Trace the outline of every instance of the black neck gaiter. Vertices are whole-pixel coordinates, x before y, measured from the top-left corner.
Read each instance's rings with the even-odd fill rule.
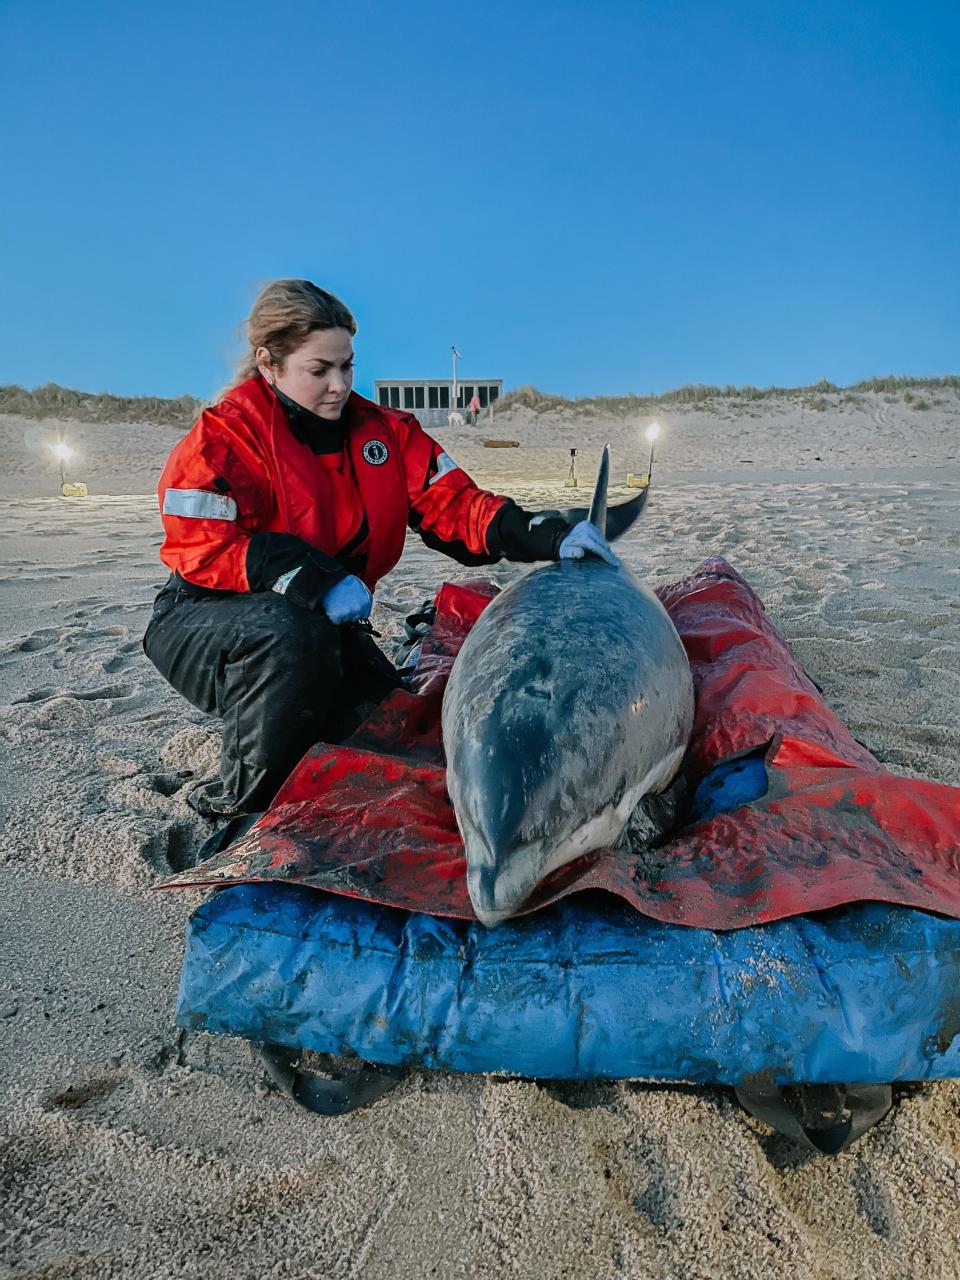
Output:
[[[271,388],[284,409],[291,431],[300,442],[306,444],[314,454],[339,453],[343,448],[346,432],[345,418],[347,411],[346,406],[339,420],[331,421],[323,418],[302,406],[284,393],[275,384],[271,384]]]

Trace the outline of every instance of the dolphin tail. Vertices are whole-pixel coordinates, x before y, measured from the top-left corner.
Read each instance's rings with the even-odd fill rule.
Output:
[[[628,530],[637,519],[646,503],[649,491],[648,486],[641,490],[634,498],[607,509],[607,491],[609,475],[609,445],[604,445],[596,487],[589,512],[586,508],[570,508],[560,513],[571,526],[588,518],[612,542]]]

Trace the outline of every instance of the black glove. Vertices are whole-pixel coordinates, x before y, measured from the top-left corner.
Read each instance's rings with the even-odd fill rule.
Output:
[[[487,531],[487,544],[491,553],[512,561],[527,562],[557,560],[559,556],[559,546],[572,526],[556,511],[528,513],[509,500],[495,515]]]

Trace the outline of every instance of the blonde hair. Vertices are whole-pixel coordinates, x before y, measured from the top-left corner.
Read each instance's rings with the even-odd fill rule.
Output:
[[[302,344],[311,332],[324,329],[343,328],[353,336],[358,329],[351,311],[334,295],[303,279],[284,279],[270,282],[261,289],[245,322],[249,350],[238,365],[233,380],[222,394],[257,373],[256,350],[263,347],[269,351],[272,364],[281,372],[286,358]]]

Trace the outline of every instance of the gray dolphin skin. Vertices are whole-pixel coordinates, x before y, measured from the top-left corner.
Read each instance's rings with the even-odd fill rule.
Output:
[[[443,700],[442,728],[447,760],[447,787],[465,847],[469,894],[478,919],[490,927],[519,911],[535,887],[554,870],[584,854],[616,843],[639,800],[668,786],[679,768],[692,731],[694,698],[688,659],[673,624],[657,597],[622,565],[612,566],[590,555],[540,567],[514,582],[491,602],[470,632],[454,664]],[[611,527],[605,510],[609,451],[605,447],[590,517],[597,528]]]

